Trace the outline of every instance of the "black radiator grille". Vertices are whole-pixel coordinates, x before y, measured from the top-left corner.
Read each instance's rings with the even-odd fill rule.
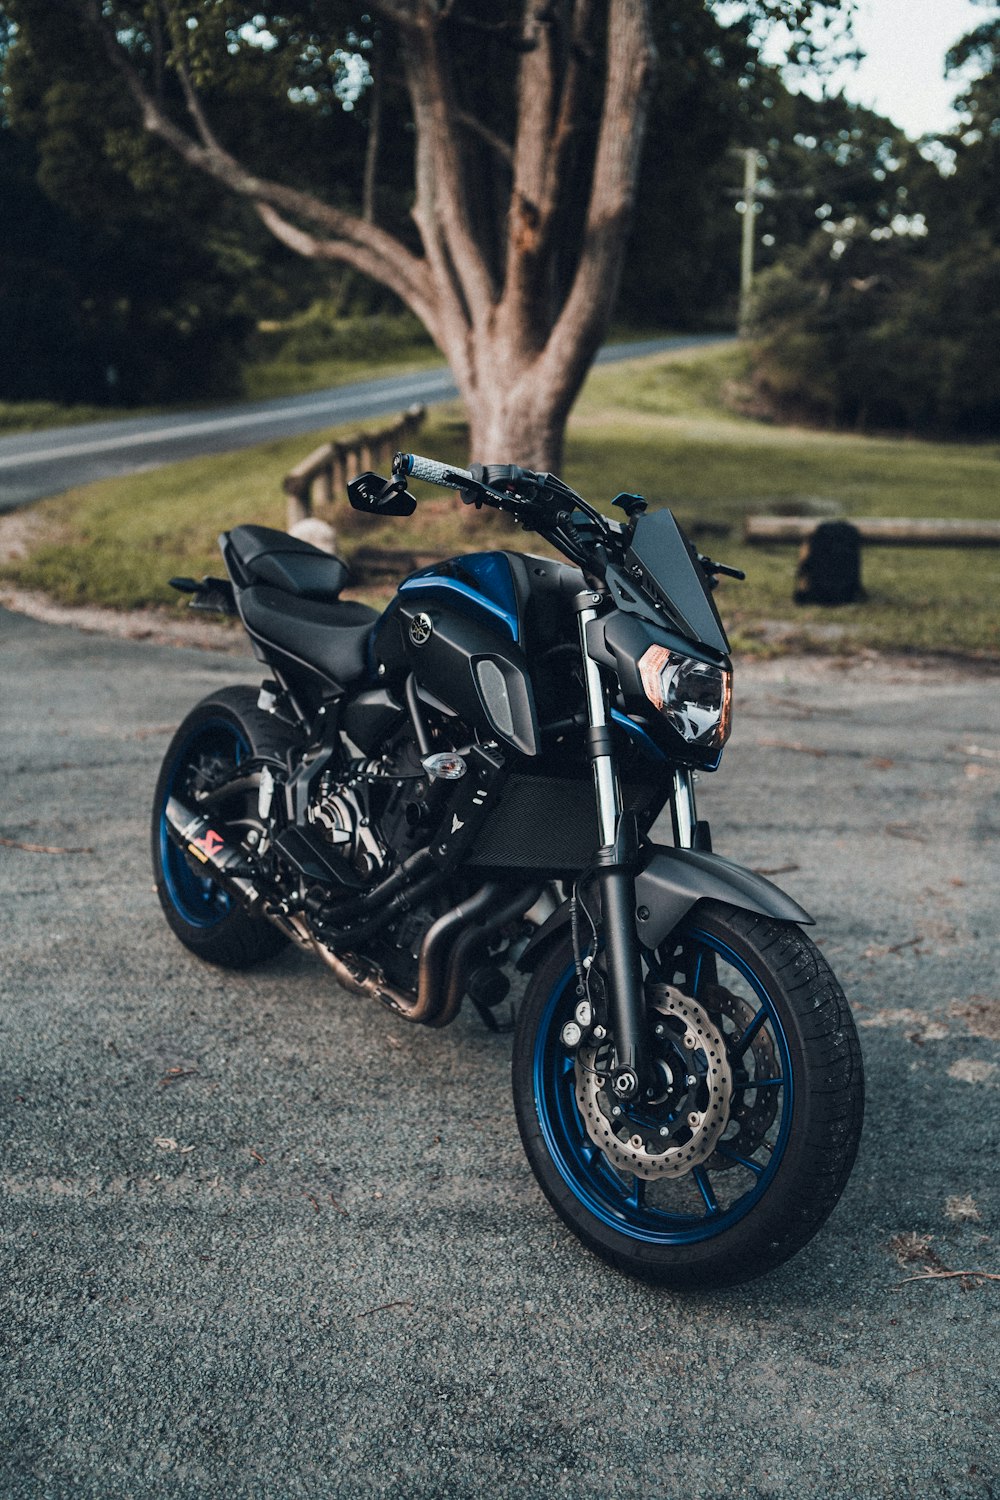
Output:
[[[480,866],[569,872],[586,868],[592,861],[600,842],[594,789],[591,780],[568,780],[555,777],[512,775],[506,783],[499,800],[479,832],[466,862]],[[649,783],[623,786],[625,807],[638,810],[648,803],[654,789]]]

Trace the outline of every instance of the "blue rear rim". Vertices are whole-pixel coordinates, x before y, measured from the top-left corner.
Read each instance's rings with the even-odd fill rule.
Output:
[[[172,906],[187,924],[203,930],[216,926],[227,916],[231,908],[230,896],[212,880],[195,874],[184,855],[169,836],[165,814],[166,801],[173,795],[190,804],[190,782],[195,771],[217,762],[236,766],[249,756],[250,748],[244,737],[232,723],[220,717],[204,720],[196,726],[175,751],[165,783],[159,814],[159,854],[165,889]]]
[[[577,1002],[575,967],[568,965],[547,1000],[536,1035],[533,1059],[533,1085],[536,1111],[549,1155],[561,1178],[580,1204],[603,1225],[637,1242],[661,1246],[682,1246],[708,1241],[734,1227],[758,1206],[776,1175],[788,1141],[793,1109],[793,1080],[787,1038],[772,996],[744,959],[714,934],[690,927],[684,937],[692,981],[680,988],[703,1004],[709,975],[739,994],[746,1023],[725,1030],[733,1067],[741,1060],[747,1082],[734,1094],[733,1107],[757,1112],[757,1126],[742,1139],[743,1126],[726,1128],[708,1160],[682,1177],[649,1181],[617,1170],[586,1132],[576,1099],[576,1063],[561,1044],[558,1034]],[[761,1121],[772,1116],[758,1143],[753,1141]]]

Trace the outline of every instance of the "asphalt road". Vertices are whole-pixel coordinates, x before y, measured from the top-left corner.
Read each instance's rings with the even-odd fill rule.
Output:
[[[360,382],[303,395],[238,406],[50,429],[0,438],[0,514],[68,488],[193,457],[222,452],[340,424],[398,412],[415,403],[430,404],[455,397],[457,389],[447,368]],[[597,358],[598,363],[723,341],[724,335],[681,335],[603,347]]]
[[[682,1297],[632,1284],[594,1261],[549,1213],[521,1154],[508,1091],[509,1038],[486,1034],[470,1014],[442,1034],[420,1030],[338,990],[319,965],[293,953],[244,978],[202,967],[169,934],[151,889],[146,826],[153,781],[171,729],[192,702],[223,682],[256,677],[250,658],[106,640],[0,613],[0,837],[79,853],[47,853],[0,845],[0,1129],[2,1133],[0,1495],[19,1497],[610,1497],[614,1500],[751,1500],[998,1495],[996,1282],[903,1279],[926,1266],[997,1271],[997,888],[1000,881],[1000,702],[995,679],[958,668],[778,661],[740,672],[735,735],[720,773],[702,788],[719,849],[774,876],[818,916],[818,934],[855,1003],[869,1070],[869,1114],[860,1160],[845,1196],[820,1238],[769,1280],[715,1295]],[[901,1269],[892,1243],[919,1257]]]

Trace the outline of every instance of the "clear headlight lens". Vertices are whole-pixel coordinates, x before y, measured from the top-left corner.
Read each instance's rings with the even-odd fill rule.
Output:
[[[638,662],[641,681],[647,698],[689,744],[708,749],[721,749],[729,736],[731,711],[731,673],[721,667],[695,659],[653,644],[645,652]]]

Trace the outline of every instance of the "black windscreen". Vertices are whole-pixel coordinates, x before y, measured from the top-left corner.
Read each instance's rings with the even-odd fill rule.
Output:
[[[650,582],[654,584],[685,634],[715,651],[728,654],[729,644],[706,581],[687,541],[669,509],[663,509],[640,516],[625,566],[639,565]]]

